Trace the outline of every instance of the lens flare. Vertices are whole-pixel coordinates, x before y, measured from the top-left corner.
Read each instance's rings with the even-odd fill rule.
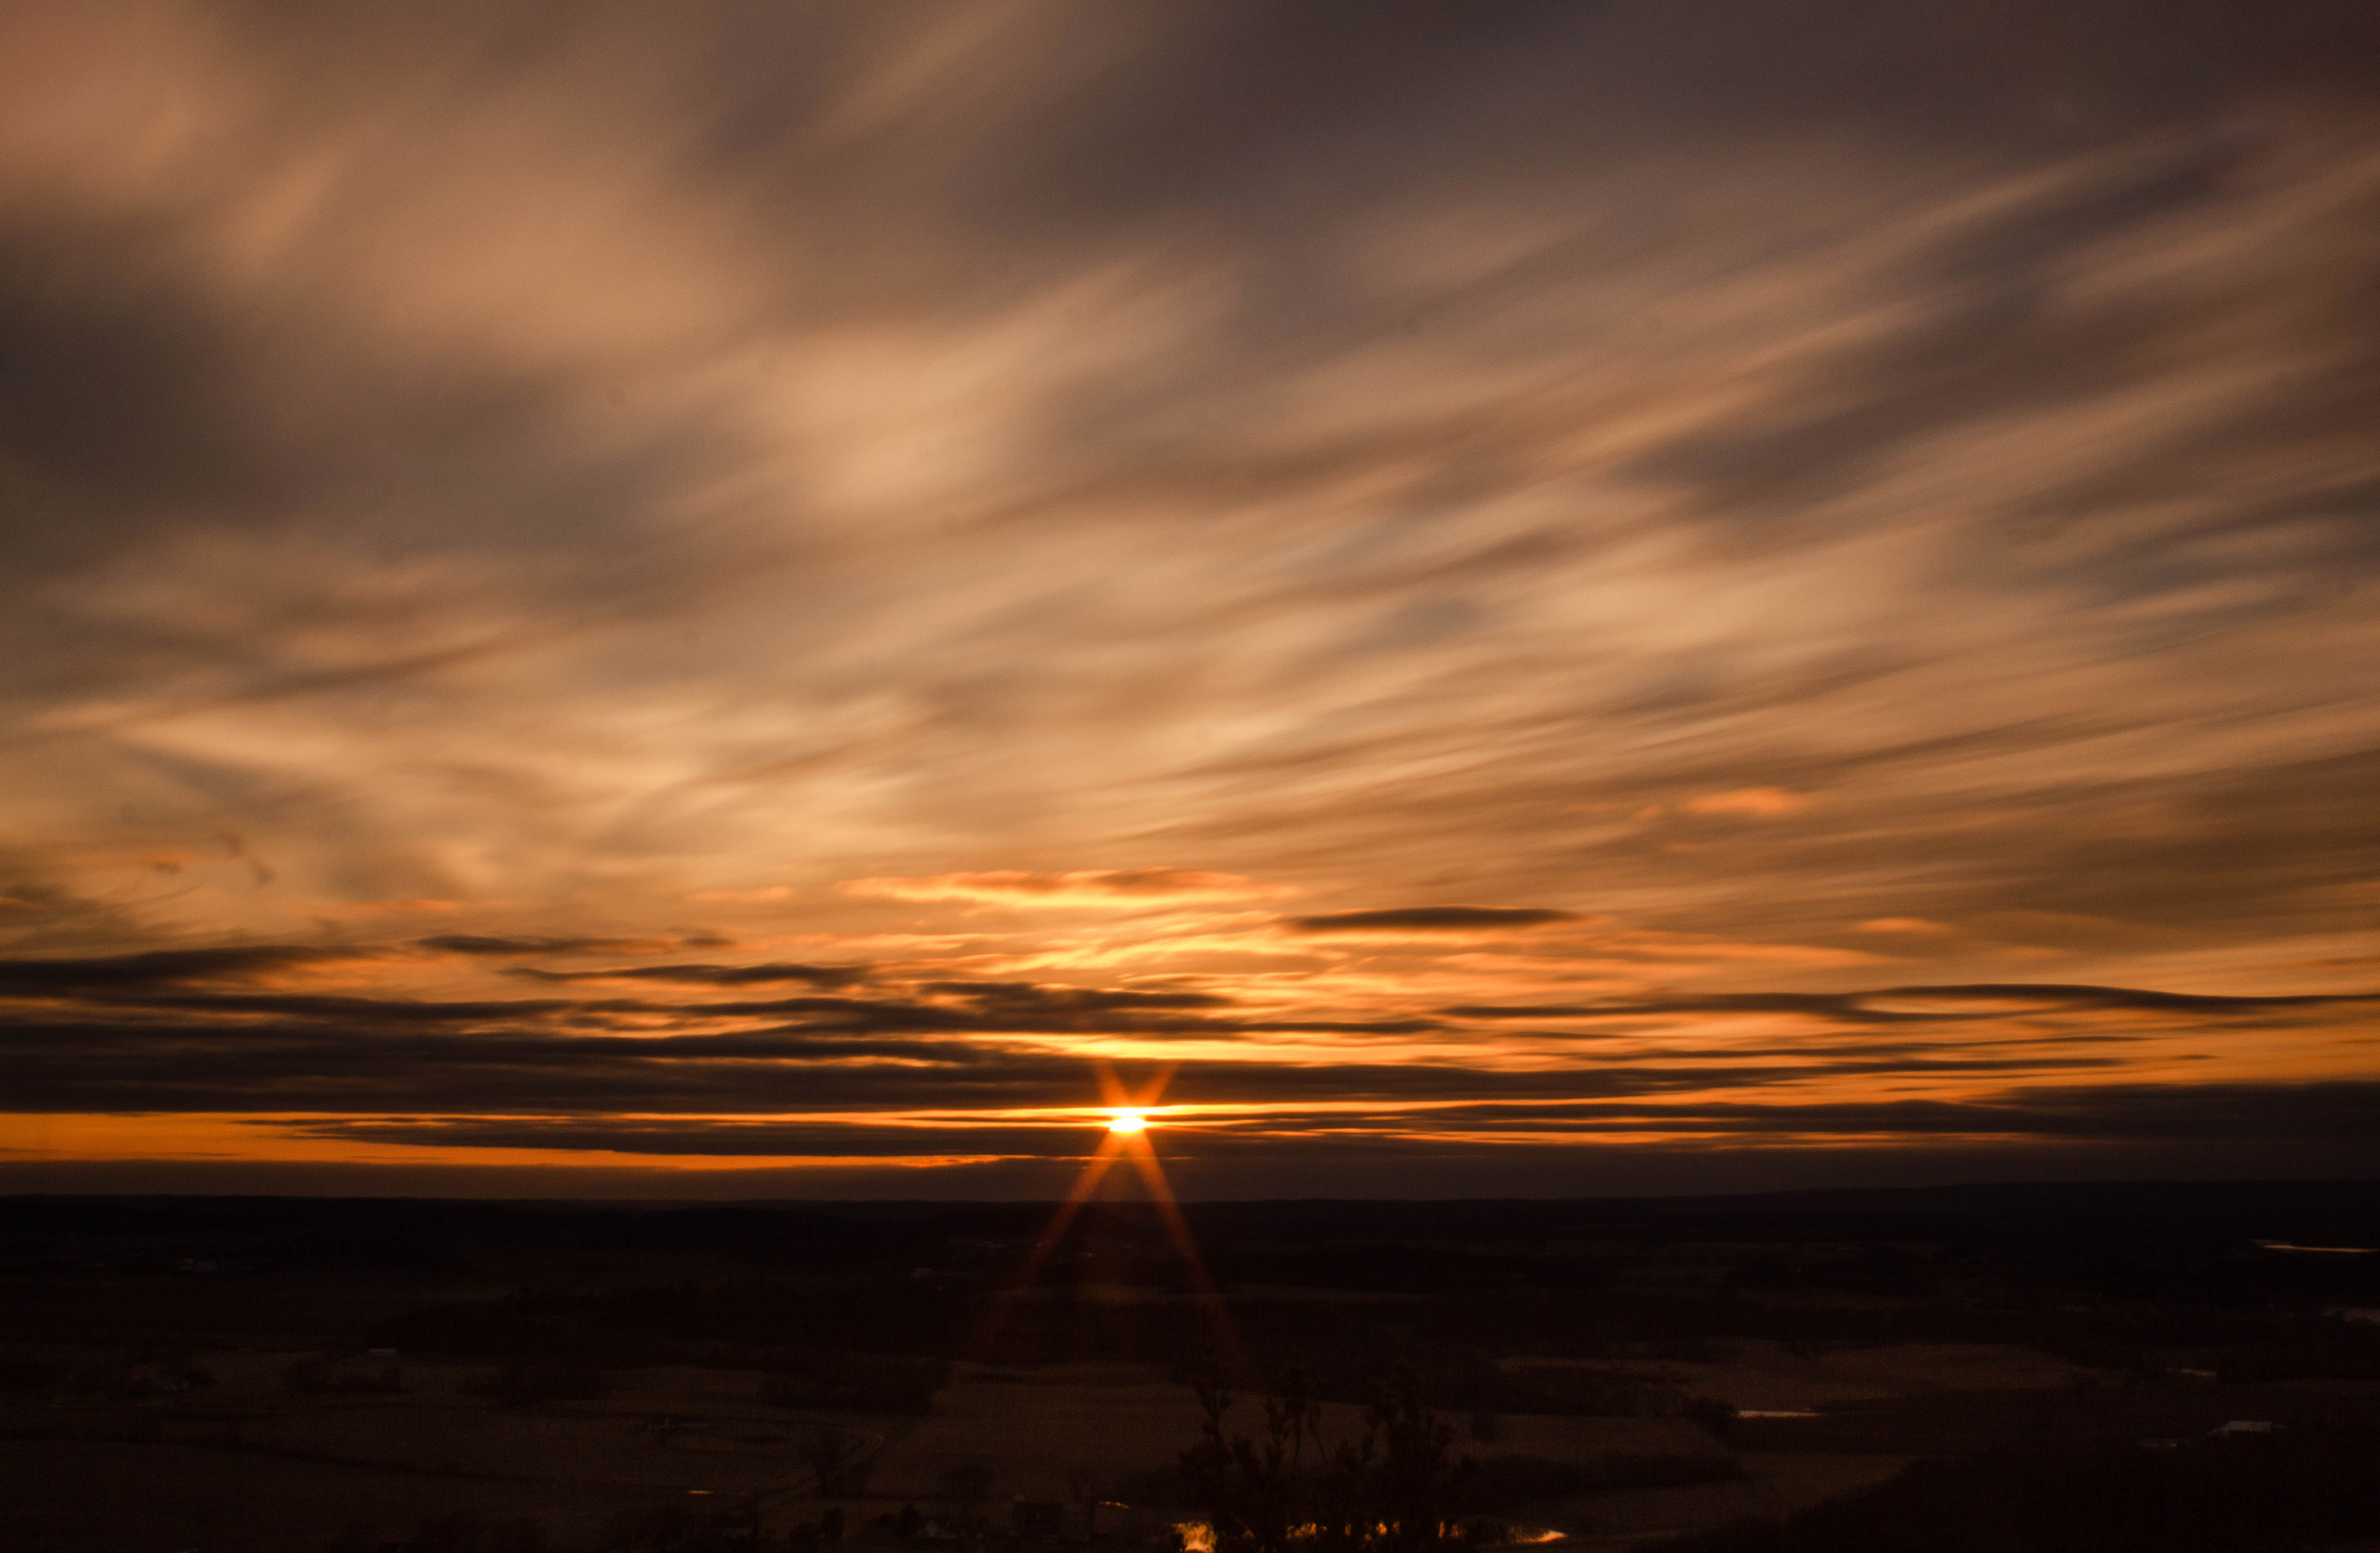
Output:
[[[1247,1359],[1148,1135],[1150,1108],[1159,1106],[1173,1073],[1172,1065],[1163,1066],[1136,1089],[1127,1088],[1105,1058],[1093,1058],[1091,1064],[1109,1124],[1068,1194],[1054,1213],[1004,1292],[988,1301],[973,1346],[978,1354],[990,1354],[1008,1316],[1029,1291],[1037,1273],[1059,1246],[1075,1217],[1091,1202],[1117,1162],[1128,1159],[1189,1277],[1192,1290],[1227,1361],[1245,1369]]]

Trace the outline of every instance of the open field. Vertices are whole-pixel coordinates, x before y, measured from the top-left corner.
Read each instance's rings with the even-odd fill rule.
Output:
[[[1528,1506],[1514,1511],[1513,1520],[1564,1529],[1578,1542],[1593,1546],[1621,1546],[1749,1519],[1779,1517],[1886,1481],[1909,1462],[1903,1456],[1772,1452],[1740,1455],[1746,1475],[1742,1480],[1600,1493]]]
[[[288,1547],[322,1547],[351,1526],[464,1511],[491,1519],[538,1518],[558,1540],[590,1536],[605,1512],[696,1491],[760,1507],[764,1527],[818,1513],[797,1434],[822,1424],[841,1430],[871,1458],[867,1497],[839,1499],[856,1526],[905,1503],[950,1511],[954,1468],[976,1472],[984,1500],[1071,1498],[1087,1488],[1160,1512],[1177,1497],[1176,1462],[1202,1419],[1192,1389],[1150,1365],[962,1366],[926,1418],[795,1412],[758,1404],[756,1373],[679,1365],[617,1372],[603,1400],[510,1407],[464,1389],[478,1373],[468,1366],[409,1364],[400,1394],[293,1395],[277,1385],[289,1355],[199,1354],[193,1357],[221,1378],[204,1388],[129,1402],[22,1400],[0,1409],[0,1429],[19,1464],[48,1485],[24,1546],[174,1549],[204,1542],[188,1532],[267,1505]],[[1829,1477],[1787,1462],[1740,1484],[1591,1495],[1530,1508],[1517,1519],[1570,1529],[1708,1523],[1735,1512],[1803,1501],[1813,1482],[1852,1481],[1840,1468]],[[1725,1461],[1729,1453],[1684,1419],[1501,1416],[1493,1441],[1462,1441],[1470,1453],[1588,1463],[1614,1456]],[[1323,1403],[1325,1437],[1348,1438],[1361,1429],[1361,1408]],[[1261,1430],[1258,1402],[1243,1398],[1227,1419],[1234,1432]],[[109,1481],[148,1484],[130,1500],[103,1491]],[[663,1437],[650,1423],[665,1415],[680,1426]]]
[[[1180,1451],[1196,1438],[1203,1418],[1191,1387],[1168,1381],[1156,1366],[1074,1365],[1039,1367],[965,1367],[937,1400],[937,1409],[889,1449],[876,1479],[879,1491],[926,1498],[938,1497],[943,1474],[957,1466],[989,1468],[1000,1496],[1060,1497],[1073,1481],[1092,1481],[1111,1491],[1171,1487]],[[1673,1458],[1724,1458],[1726,1451],[1686,1419],[1510,1415],[1498,1418],[1494,1441],[1459,1439],[1458,1450],[1482,1457],[1524,1456],[1585,1462],[1612,1455]],[[1352,1438],[1361,1430],[1363,1410],[1349,1403],[1323,1403],[1323,1434],[1328,1442]],[[1260,1400],[1241,1398],[1225,1419],[1231,1433],[1262,1433]]]
[[[888,1449],[873,1486],[880,1492],[926,1501],[941,1498],[943,1474],[959,1466],[989,1468],[995,1495],[1056,1498],[1067,1493],[1071,1474],[1088,1474],[1110,1491],[1123,1483],[1172,1469],[1178,1452],[1194,1438],[1201,1417],[1191,1388],[1169,1382],[1156,1366],[1082,1365],[1038,1369],[965,1367],[938,1397],[933,1416],[915,1421],[909,1432]]]
[[[1892,1343],[1799,1351],[1774,1340],[1735,1339],[1711,1345],[1719,1357],[1711,1362],[1632,1361],[1623,1367],[1632,1376],[1725,1400],[1740,1410],[1802,1410],[1845,1401],[1912,1395],[1930,1391],[2031,1390],[2109,1382],[2113,1376],[2021,1344]],[[1579,1364],[1584,1362],[1521,1356],[1503,1361],[1506,1369]]]
[[[359,1537],[453,1553],[453,1517],[540,1524],[552,1553],[722,1553],[754,1524],[771,1553],[839,1508],[850,1547],[891,1550],[905,1507],[1004,1539],[1013,1498],[1125,1501],[1099,1530],[1130,1553],[1158,1553],[1172,1522],[1197,1517],[1177,1467],[1201,1420],[1186,1375],[1216,1351],[1203,1303],[1184,1294],[1163,1227],[1118,1204],[1089,1209],[990,1339],[986,1305],[1013,1290],[1047,1205],[679,1211],[232,1202],[0,1205],[0,1465],[16,1495],[0,1524],[0,1553],[370,1553]],[[1450,1511],[1615,1547],[1826,1505],[1895,1475],[2005,1454],[2092,1462],[2244,1417],[2283,1424],[2282,1442],[2355,1449],[2380,1426],[2380,1327],[2332,1314],[2380,1306],[2380,1259],[2279,1255],[2245,1235],[2362,1244],[2365,1195],[2265,1193],[2211,1229],[2198,1199],[2118,1194],[2079,1233],[2064,1190],[2049,1210],[2001,1205],[1270,1204],[1189,1207],[1238,1339],[1232,1431],[1262,1433],[1261,1391],[1302,1372],[1333,1439],[1359,1429],[1365,1400],[1393,1376],[1483,1463]],[[819,1498],[809,1445],[821,1427],[842,1444],[836,1499]]]
[[[372,1535],[406,1530],[433,1517],[470,1514],[491,1521],[536,1519],[558,1543],[584,1543],[616,1510],[653,1502],[651,1494],[603,1484],[555,1484],[389,1471],[225,1449],[136,1440],[0,1439],[0,1476],[11,1485],[0,1527],[0,1547],[12,1553],[104,1547],[117,1553],[175,1553],[187,1548],[267,1553],[323,1553],[352,1530]]]
[[[2195,1439],[2231,1419],[2265,1420],[2296,1432],[2380,1434],[2380,1383],[2346,1382],[2310,1387],[2301,1383],[2242,1386],[2150,1385],[2095,1387],[2070,1391],[2015,1390],[1946,1391],[1841,1403],[1814,1417],[1742,1420],[1732,1434],[1742,1449],[1956,1456],[2017,1449],[2047,1451],[2138,1446],[2144,1439]]]
[[[797,1451],[795,1434],[806,1425],[831,1425],[869,1452],[883,1441],[886,1421],[795,1413],[759,1404],[753,1373],[684,1367],[620,1373],[602,1400],[511,1407],[470,1389],[484,1371],[464,1366],[410,1365],[404,1373],[405,1390],[394,1393],[292,1393],[279,1384],[292,1356],[200,1352],[188,1361],[216,1378],[205,1387],[119,1403],[70,1398],[0,1405],[0,1430],[11,1436],[138,1438],[191,1447],[413,1473],[643,1487],[780,1493],[806,1486],[813,1474]],[[661,1417],[673,1421],[666,1431],[651,1426]]]
[[[690,1489],[757,1507],[771,1535],[820,1511],[792,1439],[806,1424],[829,1421],[879,1449],[867,1497],[839,1499],[862,1544],[879,1540],[873,1519],[911,1501],[936,1514],[953,1509],[953,1469],[971,1468],[996,1519],[1010,1496],[1061,1499],[1087,1486],[1155,1509],[1170,1495],[1172,1468],[1200,1421],[1192,1391],[1148,1366],[963,1367],[928,1418],[798,1415],[752,1403],[754,1375],[688,1367],[620,1374],[613,1396],[595,1401],[514,1409],[447,1389],[367,1399],[301,1398],[226,1381],[201,1403],[177,1399],[110,1406],[19,1403],[0,1411],[0,1461],[18,1489],[0,1547],[162,1553],[229,1547],[222,1529],[239,1526],[238,1547],[319,1553],[358,1529],[407,1528],[437,1515],[539,1521],[557,1545],[587,1544],[613,1512],[680,1500]],[[1930,1371],[1901,1352],[1870,1373],[1902,1376],[1902,1395],[1837,1402],[1815,1419],[1743,1421],[1731,1453],[1684,1419],[1500,1416],[1493,1441],[1460,1440],[1465,1452],[1588,1463],[1609,1456],[1725,1458],[1742,1468],[1741,1479],[1578,1493],[1503,1507],[1503,1520],[1560,1529],[1592,1546],[1620,1546],[1754,1517],[1778,1517],[1886,1480],[1915,1456],[2003,1448],[2060,1419],[2101,1438],[2159,1431],[2193,1434],[2228,1416],[2248,1414],[2316,1423],[2335,1413],[2368,1418],[2380,1404],[2380,1388],[2339,1382],[2270,1388],[2097,1388],[2086,1399],[2049,1387],[1949,1391],[1938,1377],[1972,1371],[1972,1355]],[[635,1426],[662,1412],[701,1426],[662,1443]],[[1325,1403],[1325,1436],[1338,1437],[1358,1427],[1360,1409]],[[1260,1427],[1258,1408],[1244,1400],[1230,1417],[1235,1430]]]
[[[294,1354],[203,1351],[187,1357],[214,1380],[171,1395],[116,1400],[70,1396],[11,1399],[0,1407],[0,1454],[10,1480],[30,1486],[15,1497],[0,1548],[106,1547],[127,1553],[221,1545],[209,1529],[270,1524],[269,1535],[238,1546],[325,1549],[352,1532],[406,1531],[433,1516],[472,1515],[487,1521],[535,1520],[562,1546],[593,1541],[607,1515],[695,1496],[757,1507],[765,1525],[819,1512],[798,1438],[808,1427],[834,1427],[864,1457],[879,1450],[888,1432],[913,1422],[792,1412],[758,1403],[754,1373],[675,1366],[618,1373],[601,1400],[511,1407],[468,1389],[484,1370],[468,1365],[407,1364],[401,1393],[292,1394],[280,1382]],[[71,1363],[75,1351],[54,1345],[42,1351]],[[852,1505],[870,1517],[884,1506]]]

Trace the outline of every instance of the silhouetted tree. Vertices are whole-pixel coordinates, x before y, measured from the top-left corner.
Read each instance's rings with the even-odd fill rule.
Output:
[[[1328,1449],[1321,1436],[1321,1408],[1302,1368],[1292,1368],[1281,1395],[1264,1400],[1265,1431],[1261,1438],[1227,1431],[1224,1419],[1234,1403],[1219,1363],[1209,1358],[1194,1376],[1203,1417],[1198,1438],[1180,1454],[1181,1473],[1193,1500],[1208,1516],[1218,1553],[1414,1553],[1460,1541],[1455,1522],[1457,1490],[1475,1463],[1450,1455],[1455,1431],[1420,1400],[1413,1372],[1402,1365],[1378,1388],[1357,1435]]]
[[[846,1432],[830,1425],[819,1425],[803,1429],[797,1438],[797,1450],[814,1474],[813,1493],[821,1497],[841,1491],[860,1447],[857,1440]]]
[[[943,1497],[953,1509],[954,1515],[966,1527],[973,1528],[980,1519],[980,1507],[989,1495],[993,1482],[993,1474],[988,1466],[978,1462],[960,1462],[947,1469],[941,1474],[940,1483]]]

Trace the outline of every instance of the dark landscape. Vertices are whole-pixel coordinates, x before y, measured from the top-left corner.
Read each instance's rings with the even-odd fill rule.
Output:
[[[11,0],[0,5],[0,1553],[2380,1553],[2380,5],[2365,0]]]
[[[0,1209],[8,1547],[30,1549],[661,1553],[818,1545],[1174,1547],[1245,1515],[1245,1546],[1265,1547],[1258,1499],[1307,1487],[1262,1476],[1262,1450],[1201,1480],[1199,1382],[1228,1387],[1225,1436],[1267,1437],[1264,1400],[1304,1396],[1325,1444],[1360,1436],[1368,1409],[1434,1414],[1421,1492],[1464,1542],[1732,1549],[2349,1547],[2380,1538],[2380,1184],[2339,1183],[1981,1187],[1568,1202],[1264,1202],[1185,1204],[1203,1277],[1147,1204],[1091,1203],[1046,1246],[1049,1204],[635,1204],[255,1198],[11,1198]]]

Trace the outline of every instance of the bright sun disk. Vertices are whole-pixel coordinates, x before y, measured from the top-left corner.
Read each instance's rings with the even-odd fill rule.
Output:
[[[1145,1113],[1135,1111],[1120,1111],[1113,1115],[1109,1124],[1109,1131],[1119,1134],[1130,1134],[1143,1132],[1148,1124]]]

